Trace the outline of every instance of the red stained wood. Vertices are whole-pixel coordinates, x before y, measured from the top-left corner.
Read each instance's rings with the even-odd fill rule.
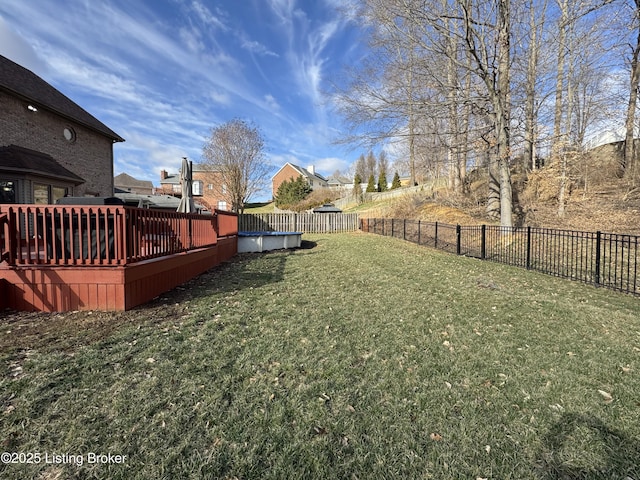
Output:
[[[0,267],[0,307],[28,311],[46,311],[103,310],[108,311],[127,310],[147,302],[159,295],[187,281],[234,256],[237,250],[237,237],[220,238],[217,245],[138,262],[130,265],[106,266],[101,267],[86,265],[64,266],[28,265],[8,267],[4,266]]]

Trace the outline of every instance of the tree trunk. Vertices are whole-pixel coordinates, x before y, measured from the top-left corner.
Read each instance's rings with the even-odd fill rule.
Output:
[[[536,10],[532,0],[529,4],[530,13],[529,22],[530,36],[528,48],[528,57],[527,76],[525,88],[525,129],[524,160],[523,158],[524,167],[533,170],[537,168],[535,147],[536,139],[536,85],[538,61],[539,50],[538,37],[538,27],[536,21]],[[546,3],[542,9],[543,18],[546,8]]]
[[[557,0],[558,6],[561,10],[561,16],[558,35],[558,49],[555,99],[554,122],[553,141],[550,162],[555,161],[564,145],[564,140],[562,132],[562,120],[563,104],[565,55],[568,19],[568,0]]]
[[[512,211],[512,188],[510,172],[510,161],[511,157],[510,146],[510,108],[509,104],[510,96],[510,0],[499,0],[498,11],[498,79],[497,92],[494,92],[494,106],[496,117],[499,177],[500,185],[500,225],[509,227],[513,226]]]
[[[640,49],[640,0],[635,0],[636,9],[635,14],[636,15],[637,33],[636,44],[633,50],[631,62],[630,89],[625,125],[626,131],[625,139],[624,162],[623,167],[625,171],[624,174],[630,179],[633,186],[635,186],[639,183],[637,162],[635,158],[635,147],[634,143],[635,123],[635,114],[637,106],[638,96],[638,89],[640,81],[640,67],[639,63]]]

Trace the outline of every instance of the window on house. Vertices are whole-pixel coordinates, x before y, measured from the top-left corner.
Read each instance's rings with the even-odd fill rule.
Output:
[[[51,203],[56,203],[57,200],[66,196],[68,191],[68,189],[63,187],[53,186],[51,188]]]
[[[227,202],[225,201],[218,201],[217,208],[219,210],[227,210]]]
[[[227,191],[227,187],[226,184],[223,184],[222,187],[222,194],[225,195],[226,195]]]
[[[213,190],[214,187],[213,184],[208,184],[208,190]]]
[[[17,194],[16,189],[16,182],[8,180],[0,180],[0,204],[12,204],[16,203]]]
[[[33,183],[33,202],[36,204],[49,204],[49,186],[44,184]]]
[[[38,204],[54,204],[59,199],[67,195],[69,188],[45,184],[35,183],[33,185],[33,203]]]

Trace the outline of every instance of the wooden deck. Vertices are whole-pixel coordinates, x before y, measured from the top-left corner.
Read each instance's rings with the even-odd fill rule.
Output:
[[[234,256],[237,252],[237,215],[218,211],[212,216],[167,213],[121,207],[62,207],[23,205],[0,205],[0,307],[27,311],[126,310],[147,302]],[[56,229],[55,225],[69,227]]]

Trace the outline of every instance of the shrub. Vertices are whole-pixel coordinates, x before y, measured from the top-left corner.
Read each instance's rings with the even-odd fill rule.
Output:
[[[300,176],[294,179],[284,181],[279,187],[276,194],[275,203],[276,207],[281,208],[287,208],[304,200],[304,199],[313,191],[304,177]]]

